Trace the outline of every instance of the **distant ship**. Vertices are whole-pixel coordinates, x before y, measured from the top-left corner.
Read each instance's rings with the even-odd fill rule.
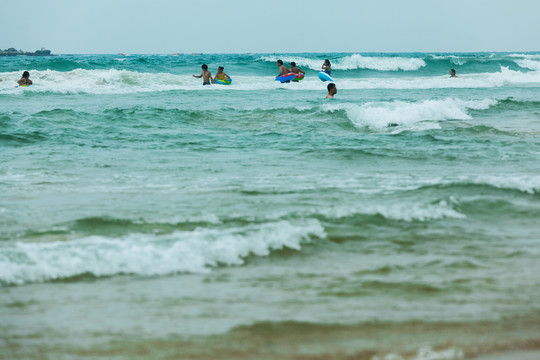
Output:
[[[41,48],[41,50],[37,50],[34,52],[25,52],[21,50],[17,50],[15,48],[11,48],[4,50],[0,50],[0,56],[55,56],[51,54],[51,50],[48,50],[44,48]]]

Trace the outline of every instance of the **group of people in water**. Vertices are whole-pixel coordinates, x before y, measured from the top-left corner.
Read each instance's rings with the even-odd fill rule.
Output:
[[[296,63],[295,62],[291,62],[290,64],[291,68],[290,69],[283,65],[283,61],[281,60],[277,60],[277,65],[280,69],[279,73],[276,77],[276,79],[281,76],[284,75],[291,73],[297,74],[301,74],[305,75],[305,72],[300,69],[296,67]]]
[[[206,64],[201,65],[202,71],[200,75],[191,75],[196,78],[203,78],[203,85],[215,84],[218,80],[223,81],[227,81],[230,83],[231,79],[229,75],[224,72],[224,66],[219,66],[215,77],[213,77]],[[305,72],[297,67],[295,62],[290,62],[290,69],[286,67],[281,59],[277,59],[277,66],[279,67],[280,71],[276,78],[291,73],[305,75]],[[30,75],[28,71],[24,71],[20,80],[16,82],[21,86],[31,85],[32,81],[29,79]],[[326,98],[333,98],[337,91],[336,85],[330,82],[327,86],[328,93]],[[331,76],[331,63],[327,58],[321,67],[322,71]],[[455,69],[450,69],[450,78],[457,78]]]
[[[203,64],[201,67],[202,71],[200,75],[192,75],[193,77],[198,78],[203,78],[203,86],[214,84],[219,80],[224,81],[230,81],[230,76],[223,72],[224,68],[223,66],[219,66],[215,77],[212,77],[212,75],[208,68],[207,64]],[[297,67],[295,62],[290,62],[290,69],[286,67],[281,59],[277,59],[277,66],[279,67],[280,71],[276,78],[288,74],[300,74],[305,75],[305,72]],[[327,84],[328,93],[326,98],[333,98],[336,93],[337,93],[337,89],[334,83]],[[321,67],[322,71],[329,75],[331,74],[331,65],[330,60],[326,59]],[[285,81],[288,83],[289,81]]]
[[[208,66],[205,64],[201,65],[202,71],[200,75],[192,75],[193,77],[198,78],[203,78],[203,85],[209,85],[213,83],[215,84],[217,79],[218,80],[226,81],[230,81],[230,76],[227,74],[223,72],[224,68],[223,66],[219,66],[215,77],[213,78],[210,71],[208,70]]]
[[[223,66],[218,67],[218,71],[214,79],[206,64],[202,64],[202,71],[200,75],[193,75],[193,77],[199,78],[203,78],[203,85],[209,85],[216,82],[217,79],[222,80],[230,80],[230,76],[223,72],[224,68]],[[277,59],[277,65],[279,68],[279,74],[275,78],[289,74],[300,74],[305,75],[304,71],[297,67],[295,62],[290,62],[290,68],[286,67],[281,59]],[[333,98],[336,93],[337,95],[337,86],[332,82],[327,85],[328,94],[327,94],[326,98]],[[321,71],[331,76],[331,64],[330,60],[326,59],[321,67]],[[450,69],[450,78],[457,78],[455,69]],[[296,80],[285,81],[288,83]]]
[[[280,69],[279,73],[276,77],[276,79],[281,76],[292,73],[305,75],[305,72],[297,67],[295,62],[290,62],[290,69],[285,66],[284,65],[282,60],[278,59],[277,61],[277,65]],[[327,86],[328,93],[326,98],[333,98],[337,91],[336,85],[333,83],[329,83]],[[326,59],[321,67],[322,71],[331,76],[331,65],[330,60]],[[289,81],[285,81],[288,83]]]

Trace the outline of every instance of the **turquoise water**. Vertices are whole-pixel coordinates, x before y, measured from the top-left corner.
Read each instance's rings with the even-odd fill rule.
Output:
[[[327,358],[339,354],[370,358],[394,353],[407,359],[455,359],[497,351],[540,348],[540,139],[540,53],[410,54],[327,54],[77,55],[0,58],[0,333],[7,358],[32,358],[42,353],[51,358],[170,358],[170,353],[185,358]],[[275,84],[277,58],[295,62],[307,75],[301,83]],[[213,75],[220,64],[233,79],[232,86],[201,86],[200,64],[207,63]],[[325,99],[326,87],[316,76],[325,58],[330,58],[338,92],[334,99]],[[13,87],[25,69],[35,84],[23,89]],[[458,78],[448,78],[450,68],[456,69]]]

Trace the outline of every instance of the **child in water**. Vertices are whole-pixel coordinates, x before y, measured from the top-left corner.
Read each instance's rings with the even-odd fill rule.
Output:
[[[32,81],[29,78],[29,73],[28,71],[24,71],[21,79],[17,81],[18,84],[22,86],[23,85],[32,85]]]
[[[218,70],[214,78],[214,82],[215,84],[216,80],[220,80],[224,81],[226,80],[230,80],[230,76],[227,74],[223,72],[224,68],[223,66],[219,66],[218,69]]]
[[[323,66],[322,64],[322,69],[326,74],[331,75],[331,64],[329,60],[327,58],[324,62]]]
[[[328,93],[326,97],[326,99],[334,98],[334,96],[337,92],[337,89],[335,84],[333,83],[329,83],[327,86]]]
[[[193,77],[198,78],[203,78],[203,85],[209,85],[214,81],[212,78],[211,73],[212,72],[208,71],[208,67],[205,63],[201,66],[202,70],[201,75],[193,75]]]
[[[450,77],[453,78],[453,77],[457,78],[458,76],[457,77],[455,69],[451,69],[450,72]]]

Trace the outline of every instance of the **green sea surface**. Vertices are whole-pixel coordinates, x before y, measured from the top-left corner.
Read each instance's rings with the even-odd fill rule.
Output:
[[[482,354],[540,350],[540,52],[531,53],[385,54],[288,54],[76,55],[0,58],[0,353],[7,359],[418,359],[469,359]],[[276,84],[277,58],[307,71],[300,83]],[[200,64],[207,63],[213,75],[220,64],[233,80],[231,85],[202,86]],[[325,99],[327,86],[316,76],[325,58],[330,58],[338,93],[334,99]],[[29,71],[34,84],[27,88],[14,88],[24,69]],[[450,67],[456,69],[459,78],[449,78]]]

